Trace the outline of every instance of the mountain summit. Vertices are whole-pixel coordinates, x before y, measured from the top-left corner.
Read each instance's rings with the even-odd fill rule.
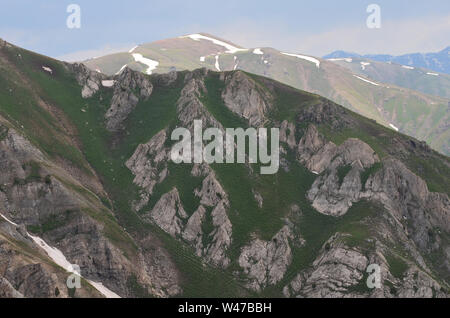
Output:
[[[204,68],[216,71],[224,71],[241,70],[274,79],[290,86],[326,97],[366,117],[372,118],[381,124],[427,142],[435,149],[445,154],[450,154],[450,129],[447,124],[450,120],[449,101],[450,93],[449,89],[450,77],[444,74],[436,76],[426,73],[430,71],[418,70],[409,73],[407,69],[390,65],[386,63],[375,69],[369,65],[363,73],[359,73],[363,61],[351,65],[357,69],[350,69],[345,65],[315,57],[294,52],[284,52],[271,48],[244,48],[210,35],[202,33],[183,36],[140,45],[127,52],[114,54],[86,61],[85,65],[94,70],[110,75],[118,74],[126,67],[148,74]],[[443,97],[426,95],[433,93]],[[370,78],[377,75],[376,79]],[[413,88],[417,90],[403,88]]]

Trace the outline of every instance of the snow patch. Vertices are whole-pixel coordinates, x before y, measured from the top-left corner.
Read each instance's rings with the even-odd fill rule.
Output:
[[[380,85],[376,83],[363,78],[356,75],[352,75],[355,77],[363,81],[371,84],[376,86],[380,86]]]
[[[142,54],[134,53],[132,55],[136,62],[138,62],[148,66],[147,71],[146,69],[146,74],[150,75],[155,68],[159,65],[159,62],[143,57]]]
[[[402,64],[402,68],[413,70],[414,68],[414,67],[403,65]]]
[[[18,227],[18,225],[7,218],[2,214],[0,214],[1,217],[6,221],[12,225]]]
[[[136,46],[134,47],[128,51],[128,53],[132,53],[138,46]]]
[[[58,249],[50,246],[41,238],[30,234],[27,231],[26,234],[41,248],[45,251],[48,256],[52,259],[54,263],[58,265],[67,271],[67,272],[75,274],[81,277],[81,274],[74,269],[72,264],[68,261],[64,254]],[[96,282],[86,279],[86,280],[102,294],[107,298],[119,298],[121,297],[107,288],[101,283]],[[1,217],[11,224],[17,227],[18,225],[7,218],[2,214],[0,214]]]
[[[51,74],[52,74],[52,69],[48,67],[44,66],[42,66],[42,69],[47,72]]]
[[[389,126],[393,129],[398,132],[399,130],[399,128],[398,128],[392,124],[390,122]]]
[[[219,55],[216,55],[215,58],[215,68],[219,71],[221,71],[219,63]]]
[[[264,54],[262,50],[259,48],[257,48],[253,50],[253,54],[259,55],[263,55]]]
[[[364,68],[372,63],[366,62],[360,62],[361,66],[361,69],[364,70],[366,69]]]
[[[317,59],[309,56],[294,54],[288,53],[284,53],[282,52],[283,56],[284,55],[295,57],[306,60],[315,64],[318,69],[320,66],[320,61]]]
[[[310,171],[314,174],[318,175],[320,174],[316,171]]]
[[[128,64],[126,64],[122,66],[119,71],[114,74],[116,75],[120,74],[127,65]]]
[[[268,61],[266,60],[262,61],[265,63],[263,64],[268,64]]]
[[[425,74],[435,76],[439,76],[439,74],[438,73],[428,72]]]
[[[228,43],[209,37],[199,34],[192,34],[180,37],[181,38],[190,38],[195,41],[206,40],[210,41],[217,45],[224,47],[227,49],[226,53],[235,53],[241,51],[247,51],[247,49],[244,49],[238,48]]]
[[[114,85],[115,81],[113,80],[102,80],[102,86],[107,87],[112,87]]]
[[[332,61],[345,61],[349,63],[352,63],[353,59],[352,61],[352,58],[331,58],[327,60]]]
[[[205,56],[201,56],[200,58],[200,62],[205,62]]]

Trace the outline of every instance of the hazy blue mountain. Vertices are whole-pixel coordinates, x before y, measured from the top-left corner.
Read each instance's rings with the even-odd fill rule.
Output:
[[[335,51],[330,54],[324,56],[325,59],[336,58],[365,58],[382,62],[392,62],[409,66],[425,68],[439,72],[450,74],[450,60],[449,56],[450,50],[450,45],[448,47],[439,52],[433,53],[414,53],[397,56],[382,54],[374,54],[360,55],[356,53],[341,51]]]

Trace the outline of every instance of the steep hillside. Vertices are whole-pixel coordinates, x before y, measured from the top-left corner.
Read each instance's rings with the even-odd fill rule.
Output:
[[[0,209],[4,222],[0,221],[0,253],[16,253],[11,264],[0,264],[0,295],[38,297],[40,291],[24,291],[22,281],[32,282],[31,265],[41,268],[41,277],[54,277],[48,284],[49,296],[64,296],[72,294],[55,293],[64,283],[62,271],[41,247],[29,240],[30,235],[40,237],[50,246],[57,247],[69,262],[80,266],[82,275],[89,281],[101,283],[118,296],[246,297],[250,296],[303,297],[443,297],[449,295],[450,271],[449,253],[450,247],[450,160],[416,139],[396,132],[317,95],[304,92],[269,79],[241,71],[215,72],[204,69],[148,75],[125,68],[117,76],[108,76],[88,69],[81,64],[65,64],[1,42],[0,47],[0,185]],[[280,127],[280,168],[276,174],[260,175],[259,164],[176,164],[170,160],[171,132],[176,126],[193,130],[193,119],[202,119],[204,127]],[[380,288],[370,289],[366,286],[367,266],[378,263],[382,280]],[[76,291],[75,296],[99,295],[85,282],[86,291]],[[28,257],[28,247],[35,252]]]
[[[192,70],[203,67],[216,71],[240,70],[271,78],[296,88],[321,95],[362,115],[376,120],[378,123],[425,141],[435,149],[445,154],[450,154],[450,131],[448,125],[450,118],[449,99],[431,96],[390,84],[381,83],[356,74],[332,62],[308,56],[283,52],[270,48],[261,48],[245,49],[206,34],[195,34],[141,45],[128,52],[110,55],[84,62],[89,68],[111,75],[118,73],[126,66],[132,69],[146,73],[165,73],[171,70]],[[422,79],[422,84],[416,82],[415,89],[423,84],[423,90],[428,91],[427,86],[431,86],[429,92],[440,92],[446,96],[446,83],[433,78],[429,81]],[[143,61],[141,57],[148,59]]]

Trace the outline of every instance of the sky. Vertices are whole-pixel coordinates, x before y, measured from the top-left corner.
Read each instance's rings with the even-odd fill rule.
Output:
[[[322,56],[336,50],[343,50],[365,54],[391,54],[396,55],[415,52],[432,52],[439,51],[450,45],[450,0],[340,0],[315,0],[311,1],[297,0],[225,0],[127,0],[94,0],[0,0],[0,38],[27,49],[56,58],[72,61],[105,55],[112,52],[125,51],[138,44],[194,33],[205,32],[225,39],[247,48],[258,47],[273,47],[280,50],[317,56]],[[81,10],[80,28],[68,28],[66,22],[69,15],[66,8],[71,4],[78,4]],[[380,28],[368,28],[366,22],[369,15],[366,11],[369,4],[377,4],[380,9]]]

